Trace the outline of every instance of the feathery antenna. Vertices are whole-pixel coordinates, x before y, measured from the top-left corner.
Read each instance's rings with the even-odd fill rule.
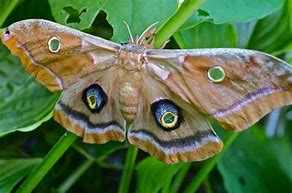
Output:
[[[156,22],[152,24],[145,30],[144,31],[139,37],[137,40],[137,42],[140,42],[141,40],[147,32],[151,29],[160,22]]]
[[[125,24],[129,33],[130,37],[132,43],[134,43],[134,40],[132,34],[130,30],[130,28],[126,21],[124,21]]]

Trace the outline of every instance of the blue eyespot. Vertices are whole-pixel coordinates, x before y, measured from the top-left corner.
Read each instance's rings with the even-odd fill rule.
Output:
[[[151,108],[152,113],[155,120],[155,121],[159,127],[166,131],[170,131],[178,128],[182,122],[183,119],[182,118],[181,109],[174,103],[170,100],[166,99],[162,99],[152,103]]]
[[[100,85],[96,84],[93,84],[88,87],[83,91],[82,100],[90,111],[93,113],[97,113],[101,111],[106,104],[107,102],[107,96],[106,94]]]

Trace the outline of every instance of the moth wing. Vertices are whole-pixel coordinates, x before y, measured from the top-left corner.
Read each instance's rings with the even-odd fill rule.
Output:
[[[102,70],[114,65],[116,62],[115,51],[119,49],[119,45],[101,38],[86,34],[59,24],[44,20],[36,19],[29,20],[24,20],[10,25],[2,35],[2,41],[11,51],[15,55],[19,57],[27,72],[36,78],[41,83],[46,86],[49,90],[53,91],[64,90],[81,78],[95,71]]]
[[[221,151],[223,145],[220,139],[216,135],[207,121],[206,117],[170,91],[166,86],[150,77],[146,78],[145,83],[141,92],[142,93],[136,117],[127,134],[128,140],[131,144],[135,144],[141,149],[149,153],[165,163],[175,163],[181,161],[186,161],[203,160]],[[182,119],[183,119],[178,128],[171,130],[161,128],[154,119],[153,112],[151,112],[151,104],[161,99],[168,99],[172,101],[182,109]]]
[[[169,88],[172,92],[176,93],[183,99],[201,112],[214,118],[221,124],[223,128],[231,130],[242,130],[249,127],[256,122],[266,114],[274,109],[284,105],[288,105],[292,103],[292,67],[283,61],[272,56],[261,52],[241,49],[227,49],[205,49],[183,50],[149,50],[147,54],[149,58],[149,64],[147,67],[154,77]],[[225,77],[222,81],[216,82],[212,81],[208,76],[208,70],[215,66],[220,66],[225,73]]]
[[[83,137],[83,141],[89,143],[104,143],[111,140],[123,141],[125,138],[125,122],[119,110],[118,97],[118,88],[114,85],[119,72],[119,68],[112,67],[102,73],[96,72],[89,75],[83,78],[76,83],[72,85],[62,93],[62,97],[56,105],[54,113],[54,119],[62,125],[63,127],[79,136]],[[107,97],[104,107],[98,112],[92,112],[88,105],[84,91],[92,85],[99,85],[102,89]],[[95,99],[98,100],[99,96]],[[107,78],[111,76],[111,79]]]

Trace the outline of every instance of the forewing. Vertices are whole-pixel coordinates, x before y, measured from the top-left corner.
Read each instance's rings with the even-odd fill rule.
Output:
[[[285,62],[270,55],[255,51],[240,49],[198,49],[194,50],[149,50],[147,53],[149,61],[147,68],[155,78],[167,86],[171,90],[199,111],[216,119],[225,129],[240,130],[247,128],[256,122],[266,114],[274,109],[284,105],[288,105],[292,103],[292,68]],[[208,76],[208,70],[215,66],[221,66],[225,73],[225,77],[222,81],[216,82],[212,81]]]
[[[30,20],[26,20],[14,23],[8,27],[2,36],[2,41],[11,51],[15,55],[19,57],[27,72],[36,78],[41,83],[46,86],[49,90],[54,91],[62,90],[67,88],[83,77],[90,73],[107,68],[116,64],[115,52],[119,47],[119,45],[97,37],[89,35],[73,29],[45,20],[34,19]]]

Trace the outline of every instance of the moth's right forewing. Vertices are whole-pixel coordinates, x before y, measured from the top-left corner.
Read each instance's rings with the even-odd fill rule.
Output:
[[[167,76],[161,76],[160,71],[156,70],[152,71],[153,75],[162,82],[183,99],[205,114],[214,117],[225,129],[240,130],[247,128],[256,122],[266,114],[276,108],[286,105],[292,104],[292,67],[283,61],[267,54],[251,50],[237,49],[223,49],[204,49],[182,50],[150,50],[148,53],[151,62],[164,71]],[[221,76],[217,79],[210,74],[210,70],[215,69],[221,71]]]

